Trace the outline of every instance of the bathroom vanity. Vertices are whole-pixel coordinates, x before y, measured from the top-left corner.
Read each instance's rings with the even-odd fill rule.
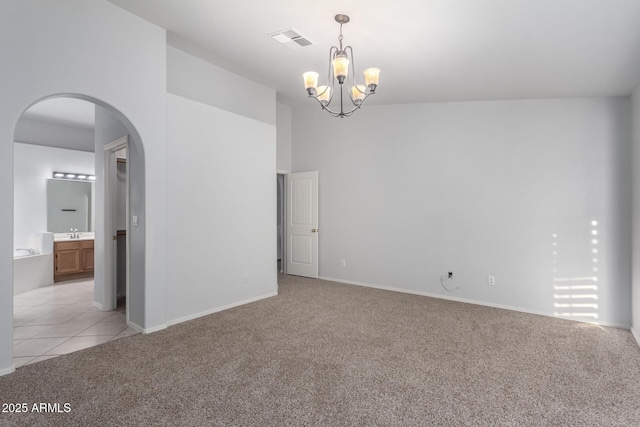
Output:
[[[94,273],[94,241],[93,237],[58,240],[57,238],[54,242],[54,282],[78,278],[93,277]]]

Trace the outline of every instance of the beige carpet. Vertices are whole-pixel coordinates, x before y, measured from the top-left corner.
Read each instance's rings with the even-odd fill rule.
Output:
[[[640,350],[628,331],[448,301],[288,276],[282,279],[278,296],[185,323],[151,335],[134,336],[18,369],[14,374],[0,378],[0,403],[70,403],[71,413],[0,414],[0,425],[33,426],[178,425],[182,426],[233,425],[318,425],[571,426],[640,426]]]

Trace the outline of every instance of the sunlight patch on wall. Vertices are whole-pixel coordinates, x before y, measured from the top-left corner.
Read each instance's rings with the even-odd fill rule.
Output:
[[[563,277],[561,269],[561,243],[558,233],[552,233],[552,261],[553,283],[554,315],[559,317],[572,318],[578,320],[593,321],[598,319],[598,268],[599,254],[597,220],[590,221],[589,239],[590,249],[587,253],[591,258],[585,265],[590,265],[591,270],[588,274]]]

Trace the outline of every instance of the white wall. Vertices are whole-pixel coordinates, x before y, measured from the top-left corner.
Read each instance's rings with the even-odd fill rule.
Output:
[[[276,113],[275,92],[212,65],[186,53],[167,46],[168,96],[167,124],[168,162],[167,166],[168,222],[168,282],[181,285],[168,288],[167,322],[174,323],[277,293],[276,250]],[[248,282],[244,283],[244,275],[248,273]],[[251,97],[252,103],[243,102]]]
[[[292,112],[291,107],[278,103],[277,102],[276,109],[277,144],[276,165],[277,170],[283,172],[289,172],[292,170],[291,165],[291,147],[292,141],[291,137],[292,127]]]
[[[33,145],[29,144],[14,143],[14,244],[18,247],[31,247],[27,242],[31,240],[35,234],[47,231],[47,179],[52,178],[53,171],[72,172],[94,174],[94,154],[88,152]]]
[[[164,180],[166,161],[165,127],[166,61],[166,31],[105,1],[99,0],[24,0],[3,2],[0,17],[0,50],[3,54],[0,112],[0,200],[13,200],[13,143],[16,124],[23,111],[42,98],[58,94],[78,94],[86,99],[113,106],[121,119],[127,119],[127,124],[144,145],[146,168],[146,216],[144,226],[155,231],[146,235],[145,327],[150,329],[164,325],[165,305],[165,247],[164,238],[166,205]],[[0,204],[0,375],[12,372],[12,280],[13,202]]]
[[[275,126],[267,124],[178,96],[169,94],[167,98],[167,141],[168,145],[167,190],[168,209],[167,216],[167,281],[181,285],[168,287],[167,319],[170,324],[216,311],[226,307],[277,294],[276,259],[276,231]],[[249,278],[245,284],[245,273]]]
[[[232,73],[171,46],[167,46],[167,91],[194,100],[270,124],[276,124],[276,94],[274,90]]]
[[[94,132],[93,127],[74,126],[67,123],[62,123],[29,117],[22,116],[17,125],[15,131],[14,140],[18,142],[62,148],[92,152],[94,151]]]
[[[130,195],[130,215],[138,216],[140,225],[129,229],[127,238],[130,242],[130,250],[129,293],[127,301],[129,308],[129,322],[144,329],[146,308],[145,301],[145,281],[147,260],[145,255],[147,251],[145,244],[146,240],[146,232],[145,221],[146,217],[145,194],[147,186],[145,182],[145,161],[144,154],[139,144],[135,144],[137,137],[131,133],[117,117],[102,107],[97,106],[95,120],[95,167],[100,176],[104,176],[104,167],[105,155],[104,146],[125,136],[129,135],[128,156]],[[108,305],[113,298],[112,289],[105,284],[105,264],[96,262],[95,270],[94,301],[100,306]],[[103,259],[104,255],[102,239],[112,242],[112,230],[108,230],[104,221],[104,215],[98,215],[96,223],[96,248],[95,253],[96,259]],[[95,189],[96,199],[96,210],[103,213],[105,209],[104,199],[106,189],[103,180],[99,179],[96,183]]]
[[[638,85],[633,93],[631,98],[632,104],[633,144],[632,156],[633,174],[633,225],[632,230],[633,252],[632,297],[632,311],[633,315],[632,328],[632,332],[640,345],[640,85]]]
[[[630,226],[631,222],[630,107],[629,98],[538,100],[376,106],[367,106],[346,120],[335,119],[314,108],[293,110],[293,171],[319,170],[320,211],[320,275],[324,277],[467,300],[548,314],[580,311],[596,317],[568,316],[576,319],[595,320],[603,324],[629,326],[631,321],[630,286]],[[441,287],[439,277],[452,270],[458,291],[448,292]],[[568,301],[596,303],[598,308],[555,307]],[[563,290],[555,287],[568,285],[596,286],[587,290]],[[592,245],[591,220],[597,220],[597,246]],[[575,298],[577,293],[593,295],[598,300]],[[496,286],[487,286],[488,275],[496,276]],[[578,277],[594,277],[597,281],[589,280],[561,281]],[[598,248],[597,265],[591,249]]]

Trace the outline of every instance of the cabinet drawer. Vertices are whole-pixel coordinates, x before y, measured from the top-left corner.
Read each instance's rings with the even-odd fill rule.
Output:
[[[83,250],[85,248],[94,248],[94,240],[85,240],[80,242],[82,246]]]
[[[67,250],[80,249],[80,246],[81,242],[77,241],[75,242],[56,242],[55,244],[56,250]]]

